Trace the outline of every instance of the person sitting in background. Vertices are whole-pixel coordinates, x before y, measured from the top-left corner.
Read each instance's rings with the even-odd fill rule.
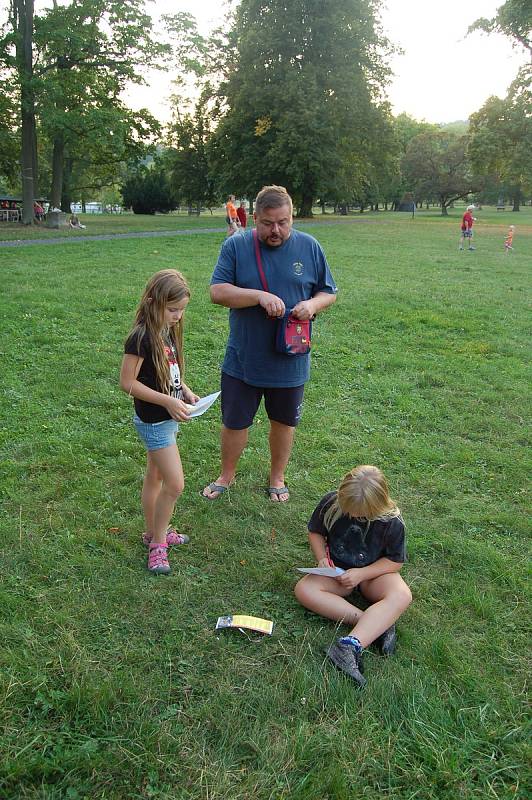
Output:
[[[86,226],[80,223],[79,219],[76,214],[71,214],[69,221],[69,225],[71,228],[84,229],[86,228]]]
[[[34,201],[33,207],[35,220],[39,223],[43,221],[45,216],[44,209],[37,201]]]

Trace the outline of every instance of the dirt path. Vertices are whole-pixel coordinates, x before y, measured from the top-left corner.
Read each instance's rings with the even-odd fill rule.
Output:
[[[116,240],[125,239],[170,237],[184,235],[194,235],[212,233],[218,233],[225,236],[225,226],[216,228],[198,228],[182,230],[153,231],[90,235],[79,235],[72,238],[58,237],[42,239],[10,240],[0,241],[0,247],[19,247],[35,245],[73,244],[79,242]],[[324,226],[360,223],[379,222],[376,218],[370,219],[363,217],[343,220],[322,220],[314,222],[297,223],[295,227],[300,228],[315,225]]]

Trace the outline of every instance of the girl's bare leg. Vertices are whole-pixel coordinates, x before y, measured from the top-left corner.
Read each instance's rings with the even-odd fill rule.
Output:
[[[356,624],[364,613],[343,598],[352,592],[343,588],[337,583],[335,579],[317,575],[307,575],[297,583],[294,592],[296,597],[303,606],[325,618],[352,626]]]
[[[184,487],[184,478],[181,460],[178,448],[175,444],[168,447],[148,452],[148,464],[146,476],[150,475],[148,482],[143,486],[143,505],[147,528],[147,532],[152,538],[152,543],[165,544],[167,529],[177,500],[183,491]],[[158,493],[156,487],[158,481],[159,487]],[[144,497],[146,496],[146,505],[144,505]]]
[[[162,484],[162,475],[154,462],[150,457],[150,452],[148,450],[146,471],[144,479],[141,497],[141,501],[145,520],[145,531],[153,537],[155,503],[160,492]]]
[[[394,623],[408,607],[412,601],[412,596],[409,588],[400,575],[396,572],[382,575],[369,581],[365,581],[360,584],[359,589],[365,598],[369,600],[372,604],[368,609],[364,611],[349,634],[358,638],[363,648],[368,647],[371,643]]]

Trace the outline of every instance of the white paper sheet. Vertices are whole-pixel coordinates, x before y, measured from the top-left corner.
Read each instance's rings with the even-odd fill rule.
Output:
[[[218,391],[199,399],[196,404],[192,405],[191,404],[187,404],[190,410],[189,417],[194,418],[199,416],[206,412],[218,398],[221,392]]]
[[[336,577],[346,572],[342,568],[336,567],[319,567],[315,568],[297,568],[297,571],[304,573],[312,574],[330,577]]]

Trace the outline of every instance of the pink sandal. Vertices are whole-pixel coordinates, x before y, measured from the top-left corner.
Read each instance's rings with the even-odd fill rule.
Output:
[[[184,534],[179,533],[178,531],[171,527],[167,528],[166,543],[167,546],[174,546],[184,544],[188,544],[190,540],[189,536]],[[149,533],[145,532],[142,535],[142,539],[143,543],[147,546],[151,543],[152,537],[147,534]]]
[[[163,544],[156,544],[149,544],[148,567],[149,571],[154,574],[169,574],[171,570],[168,560],[167,553],[167,545]]]

